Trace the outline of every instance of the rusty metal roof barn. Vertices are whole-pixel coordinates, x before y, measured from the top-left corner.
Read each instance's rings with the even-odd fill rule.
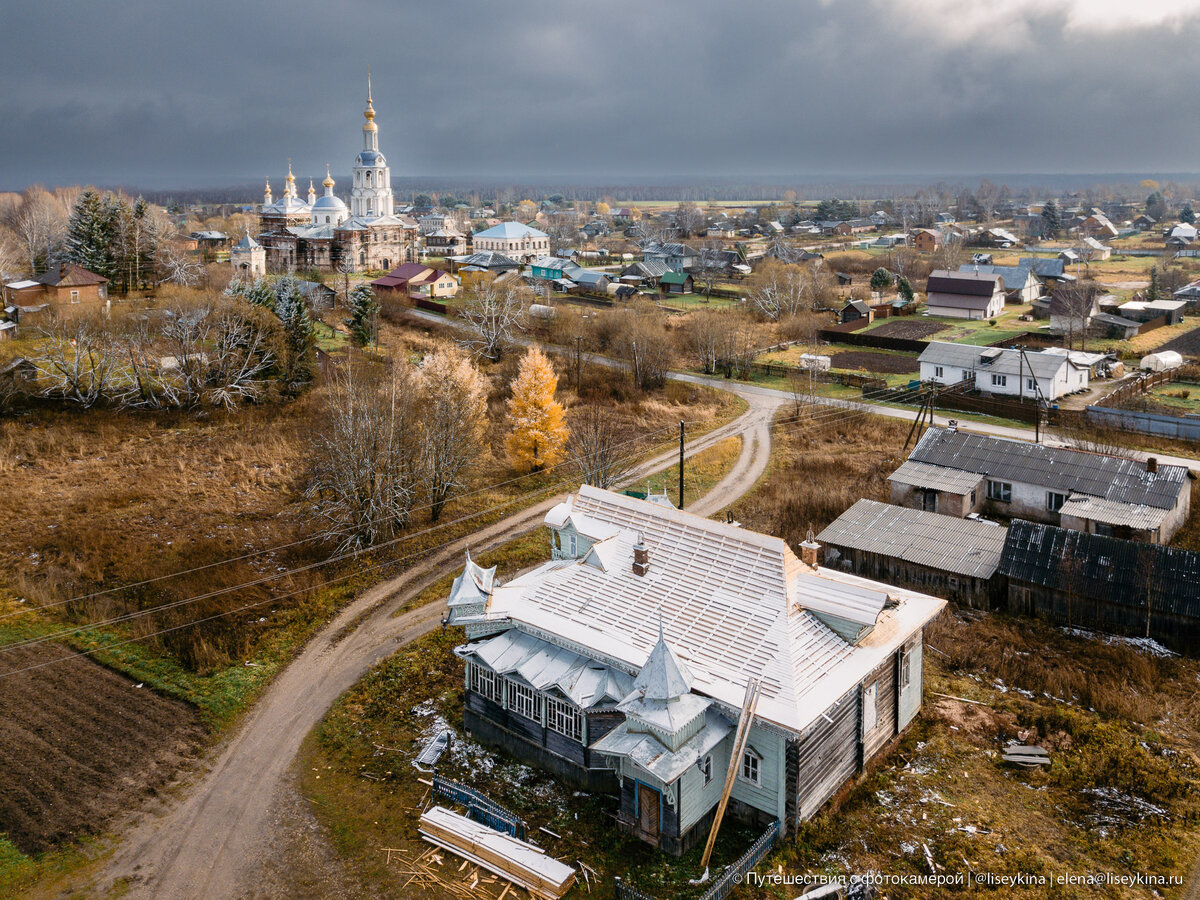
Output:
[[[995,573],[1006,538],[1006,528],[988,521],[966,519],[861,499],[817,536],[820,542],[898,558],[911,563],[971,577],[989,578]]]
[[[1163,509],[1171,509],[1187,485],[1187,468],[1171,465],[1149,466],[1143,462],[1127,458],[1052,447],[1022,441],[932,427],[920,440],[908,460],[986,475],[990,478],[1029,484],[1052,486],[1120,503],[1143,504]]]

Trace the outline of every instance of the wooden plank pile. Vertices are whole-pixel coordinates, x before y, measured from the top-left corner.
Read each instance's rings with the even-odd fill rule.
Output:
[[[1024,745],[1016,742],[1010,742],[1005,748],[1002,757],[1004,761],[1029,768],[1040,766],[1049,765],[1050,761],[1048,752],[1044,747]]]
[[[575,870],[546,854],[533,845],[496,831],[440,806],[434,806],[421,815],[418,830],[426,840],[528,890],[532,895],[550,900],[560,900],[575,882]]]

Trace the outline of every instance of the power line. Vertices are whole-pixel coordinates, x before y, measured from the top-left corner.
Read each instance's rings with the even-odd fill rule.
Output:
[[[18,641],[0,646],[0,652],[57,640],[94,629],[123,624],[130,621],[263,584],[289,576],[313,570],[329,564],[383,549],[496,511],[533,496],[555,492],[564,486],[575,483],[574,477],[518,495],[503,502],[427,528],[398,537],[366,549],[352,551],[249,581],[144,609],[132,611],[101,621],[59,630],[51,634]],[[629,462],[641,455],[645,449],[617,459],[617,464]],[[396,560],[388,560],[356,571],[369,571],[381,565],[393,564]],[[324,586],[323,584],[302,589],[311,590]]]
[[[109,627],[211,598],[317,568],[344,559],[381,549],[507,507],[518,501],[537,494],[554,491],[565,485],[573,483],[575,479],[565,479],[553,485],[515,497],[494,506],[389,541],[368,550],[352,552],[241,584],[118,616],[111,619],[62,630],[46,635],[0,646],[0,653],[11,650],[59,640],[65,637],[99,628]],[[396,559],[381,561],[315,585],[311,585],[255,603],[138,637],[124,643],[147,638],[273,602],[330,585],[356,574],[396,564],[419,555],[431,553],[456,542],[458,537],[439,545]],[[772,428],[802,421],[818,424],[836,419],[870,415],[870,411],[855,407],[828,408],[815,416],[800,414],[787,418],[773,420],[767,427]],[[621,458],[620,462],[630,461],[644,451]],[[902,393],[890,390],[889,395]]]
[[[70,603],[94,598],[149,585],[291,548],[321,539],[320,533],[291,542],[258,550],[235,557],[228,558],[127,584],[98,590],[35,607],[40,610],[52,609]],[[515,483],[537,474],[544,474],[559,468],[576,465],[574,460],[566,460],[553,466],[503,481],[483,486],[455,496],[459,500]],[[675,428],[673,424],[640,434],[636,437],[613,445],[614,450]],[[360,551],[355,551],[322,561],[329,562],[345,558],[359,552],[369,552],[389,545],[385,543]],[[0,621],[28,611],[23,609],[0,614]],[[660,441],[649,445],[639,452],[650,451],[661,445],[665,445],[668,441]],[[412,508],[409,513],[417,513],[431,508],[432,503]],[[248,587],[262,582],[259,580],[224,590],[234,590],[243,586]],[[700,424],[695,419],[690,424]],[[272,577],[282,577],[286,572]]]

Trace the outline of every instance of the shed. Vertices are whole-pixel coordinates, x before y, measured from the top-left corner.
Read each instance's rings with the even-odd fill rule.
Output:
[[[980,606],[990,606],[994,593],[993,579],[1005,541],[1006,528],[984,519],[969,519],[861,499],[819,534],[817,539],[825,548],[825,565],[839,567],[865,577],[904,584],[945,597]]]
[[[694,281],[691,275],[683,272],[669,271],[662,275],[659,283],[662,291],[666,293],[683,294],[692,293],[694,289]]]
[[[1142,358],[1140,365],[1140,369],[1158,372],[1166,371],[1183,366],[1183,357],[1176,351],[1165,350],[1152,353]]]

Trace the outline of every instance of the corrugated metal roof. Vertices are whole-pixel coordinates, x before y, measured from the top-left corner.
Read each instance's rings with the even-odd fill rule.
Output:
[[[487,622],[508,622],[521,629],[635,673],[645,665],[658,637],[660,616],[667,644],[693,677],[692,691],[740,708],[747,678],[758,677],[763,688],[758,715],[782,728],[799,731],[846,692],[945,604],[938,599],[824,569],[810,577],[828,582],[826,601],[839,603],[845,617],[884,590],[901,599],[899,605],[882,610],[873,633],[852,646],[803,606],[807,594],[793,580],[798,571],[809,572],[782,540],[664,506],[585,486],[564,506],[555,507],[547,521],[570,522],[582,531],[591,523],[621,530],[614,540],[624,561],[604,570],[583,561],[549,563],[493,590],[486,612]],[[632,548],[639,539],[650,549],[649,573],[643,576],[632,573]]]
[[[971,296],[979,296],[989,298],[994,295],[998,281],[1000,289],[1004,290],[1004,280],[1001,276],[974,272],[952,272],[948,270],[937,270],[930,275],[927,284],[927,293],[944,293]]]
[[[909,460],[985,475],[990,478],[1043,486],[1065,492],[1076,492],[1121,503],[1144,504],[1162,509],[1172,509],[1182,491],[1187,489],[1187,469],[1181,466],[1159,465],[1156,472],[1148,472],[1146,463],[1126,458],[1052,447],[1016,440],[941,428],[930,428],[909,455]]]
[[[1170,510],[1139,504],[1120,503],[1085,495],[1073,495],[1065,501],[1060,511],[1062,515],[1078,517],[1112,525],[1127,526],[1141,530],[1155,531],[1161,526]]]
[[[996,571],[1007,531],[995,523],[965,519],[862,499],[818,535],[819,542],[894,557],[912,563],[966,576],[988,578]]]
[[[998,569],[1001,574],[1013,579],[1059,590],[1069,590],[1080,600],[1095,599],[1127,606],[1146,608],[1147,594],[1154,609],[1184,616],[1200,616],[1200,553],[1165,547],[1161,545],[1117,539],[1017,519],[1010,526]]]
[[[888,477],[888,481],[919,487],[965,495],[982,484],[983,476],[978,473],[964,471],[914,461],[910,459],[902,464]]]

